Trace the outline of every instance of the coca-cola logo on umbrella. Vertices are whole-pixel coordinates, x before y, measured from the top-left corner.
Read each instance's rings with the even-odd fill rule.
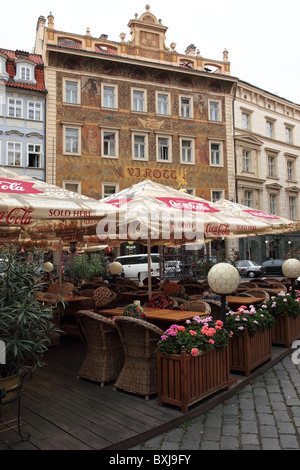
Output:
[[[190,199],[179,198],[161,197],[157,197],[156,199],[160,200],[165,203],[168,207],[171,207],[175,209],[183,210],[187,210],[201,212],[220,212],[220,211],[210,206],[211,205],[207,202],[197,201]]]
[[[29,182],[14,180],[4,178],[0,178],[0,192],[2,193],[23,194],[32,194],[43,193],[43,192],[34,188],[33,187],[34,183],[33,182]]]
[[[126,203],[131,201],[131,199],[123,198],[119,198],[121,199],[117,199],[109,200],[105,201],[106,203],[111,204],[116,207],[119,207]]]
[[[249,213],[251,215],[258,217],[269,219],[279,219],[279,217],[273,214],[266,213],[262,211],[256,210],[244,210],[244,212]]]

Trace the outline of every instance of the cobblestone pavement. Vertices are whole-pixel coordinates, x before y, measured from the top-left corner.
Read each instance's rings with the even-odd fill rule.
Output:
[[[293,364],[290,356],[288,356],[275,365],[264,374],[255,379],[229,399],[203,414],[166,433],[162,434],[132,448],[136,450],[184,451],[193,450],[300,450],[300,365]]]

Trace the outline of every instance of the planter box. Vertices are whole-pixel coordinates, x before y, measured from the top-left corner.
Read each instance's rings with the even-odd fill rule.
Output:
[[[270,328],[264,331],[258,330],[254,336],[249,336],[248,330],[244,330],[242,335],[230,337],[229,345],[230,369],[236,371],[243,371],[247,377],[251,371],[263,363],[271,359],[272,353],[271,330]]]
[[[212,350],[206,351],[196,357],[189,355],[184,351],[180,354],[173,354],[166,356],[159,351],[158,352],[158,404],[166,403],[180,407],[183,413],[187,412],[189,406],[224,388],[229,388],[232,383],[230,379],[229,362],[229,351],[228,346],[219,350]]]
[[[278,345],[283,345],[288,348],[290,347],[293,341],[300,338],[300,314],[295,318],[291,316],[287,315],[284,317],[276,317],[276,323],[272,329],[272,343]]]

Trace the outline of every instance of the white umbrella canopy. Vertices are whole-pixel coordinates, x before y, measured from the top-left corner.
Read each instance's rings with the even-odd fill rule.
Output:
[[[18,232],[23,239],[44,240],[54,243],[58,240],[66,239],[75,241],[84,235],[91,233],[95,235],[97,222],[108,214],[117,211],[114,207],[85,196],[72,192],[36,179],[32,177],[17,174],[0,167],[0,235],[2,239],[17,236]]]
[[[300,223],[269,213],[224,199],[222,199],[212,204],[213,207],[219,210],[225,220],[229,217],[234,217],[239,223],[239,227],[242,221],[249,227],[249,231],[245,236],[265,235],[270,234],[294,232],[300,230]],[[238,238],[242,236],[241,234],[237,234]]]
[[[108,205],[115,206],[118,210],[117,217],[113,213],[111,219],[104,220],[98,224],[97,234],[101,241],[110,244],[118,244],[130,240],[135,240],[143,244],[176,246],[186,243],[201,243],[221,239],[234,238],[286,230],[291,231],[299,230],[299,226],[291,221],[268,214],[264,216],[258,211],[255,217],[252,210],[245,211],[242,207],[232,207],[224,202],[219,204],[182,192],[171,187],[159,184],[150,180],[146,180],[101,200]]]

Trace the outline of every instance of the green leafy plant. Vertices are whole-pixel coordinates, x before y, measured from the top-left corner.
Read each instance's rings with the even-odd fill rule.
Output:
[[[286,293],[282,292],[278,293],[277,296],[272,296],[266,304],[269,313],[276,317],[283,317],[287,315],[294,317],[297,317],[300,313],[300,291],[296,291],[296,296],[295,300],[290,293]]]
[[[5,363],[0,365],[0,378],[32,371],[37,367],[44,365],[43,357],[50,343],[52,336],[58,332],[53,323],[53,310],[56,306],[48,306],[37,300],[36,293],[42,289],[44,283],[40,281],[38,270],[40,266],[41,252],[32,252],[29,256],[10,244],[1,249],[0,276],[0,339],[5,348]]]
[[[261,308],[257,309],[252,305],[248,308],[242,305],[236,312],[231,311],[227,313],[226,320],[226,328],[230,330],[234,335],[238,336],[243,333],[244,330],[248,330],[249,335],[252,336],[260,329],[263,331],[275,325],[276,321],[273,315],[269,313],[266,305],[264,304]]]
[[[82,280],[90,280],[96,277],[102,276],[105,272],[106,260],[108,259],[102,254],[95,254],[89,255],[85,253],[81,254],[75,254],[74,259],[74,278]],[[68,256],[65,261],[63,267],[64,272],[66,276],[70,279],[72,279],[73,260],[71,256]]]
[[[230,332],[223,327],[223,322],[218,319],[215,323],[211,317],[202,318],[198,316],[195,316],[192,321],[188,320],[185,325],[171,325],[170,328],[165,331],[158,343],[157,347],[164,355],[179,354],[184,346],[186,353],[196,356],[209,349],[220,349],[224,347],[228,344],[228,340],[230,336]]]

